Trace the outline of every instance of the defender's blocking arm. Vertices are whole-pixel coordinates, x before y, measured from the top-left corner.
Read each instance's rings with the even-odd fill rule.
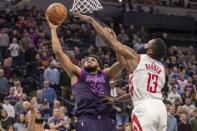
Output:
[[[90,23],[97,33],[106,43],[107,44],[109,44],[112,49],[117,53],[121,55],[126,59],[127,65],[129,65],[129,70],[131,71],[137,67],[138,61],[138,56],[133,49],[130,48],[124,45],[119,41],[117,39],[112,32],[110,32],[93,18],[89,16],[85,15],[81,15],[81,14],[74,13],[75,17],[76,17],[82,20],[88,22],[86,23]]]
[[[112,49],[119,54],[123,55],[125,57],[130,57],[134,59],[138,58],[137,57],[137,54],[131,49],[127,50],[129,49],[127,48],[116,39],[110,32],[105,29],[105,27],[104,27],[93,18],[89,16],[79,14],[75,13],[74,12],[75,17],[76,17],[91,24],[99,36],[108,44],[109,44]]]

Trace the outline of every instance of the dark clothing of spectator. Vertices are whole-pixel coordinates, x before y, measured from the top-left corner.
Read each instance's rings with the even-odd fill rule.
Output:
[[[9,117],[5,120],[2,120],[1,118],[1,122],[3,129],[6,129],[10,126],[8,125],[13,125],[15,123],[15,119],[13,117]]]
[[[187,123],[188,124],[186,124],[182,122],[181,121],[178,125],[178,131],[191,131],[192,130],[191,125]]]
[[[5,96],[7,96],[9,90],[9,86],[7,78],[3,77],[4,78],[0,78],[0,100],[3,100]]]
[[[193,118],[192,118],[190,122],[192,129],[191,131],[197,131],[197,118],[195,117]]]
[[[4,71],[4,75],[8,80],[12,77],[14,73],[14,69],[11,67],[3,67]]]

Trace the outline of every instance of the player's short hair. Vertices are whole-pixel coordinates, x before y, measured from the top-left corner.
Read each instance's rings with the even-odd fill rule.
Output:
[[[152,44],[154,45],[152,47],[153,53],[152,57],[157,60],[159,60],[166,55],[167,51],[167,47],[164,41],[160,38],[158,38],[154,39],[154,42]]]
[[[100,68],[102,68],[102,63],[99,57],[95,55],[92,54],[87,57],[92,57],[96,59]]]

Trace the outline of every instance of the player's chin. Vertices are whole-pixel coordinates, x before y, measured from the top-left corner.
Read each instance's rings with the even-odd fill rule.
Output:
[[[86,63],[85,66],[85,67],[89,68],[88,67],[90,68],[95,66],[91,63]]]

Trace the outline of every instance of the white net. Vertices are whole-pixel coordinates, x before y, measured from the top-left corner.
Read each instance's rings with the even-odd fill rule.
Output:
[[[88,13],[92,13],[94,11],[102,10],[103,8],[99,1],[97,0],[74,0],[73,6],[71,10],[71,12],[84,13],[82,14]]]

